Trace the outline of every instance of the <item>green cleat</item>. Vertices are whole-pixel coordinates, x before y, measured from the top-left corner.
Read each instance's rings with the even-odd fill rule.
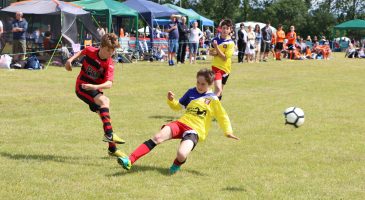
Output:
[[[124,144],[125,142],[124,140],[119,137],[115,134],[112,133],[111,136],[107,136],[105,133],[104,136],[103,141],[106,142],[114,142],[118,144]]]
[[[123,152],[121,150],[117,150],[113,152],[109,150],[108,149],[108,153],[110,156],[119,157],[126,157],[127,155]]]
[[[130,170],[132,166],[131,162],[127,156],[123,157],[118,157],[117,160],[118,162],[124,169],[129,170]]]
[[[172,165],[169,170],[170,174],[172,175],[179,171],[180,170],[180,166],[173,164]]]

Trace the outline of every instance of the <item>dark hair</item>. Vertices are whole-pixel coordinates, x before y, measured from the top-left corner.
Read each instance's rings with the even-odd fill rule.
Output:
[[[259,33],[260,31],[261,33],[261,29],[259,24],[256,24],[254,30],[255,33],[257,29]],[[257,28],[258,26],[258,30]]]
[[[221,26],[227,25],[225,26],[230,27],[234,26],[231,24],[233,24],[231,20],[229,19],[224,19],[221,24]]]
[[[240,27],[244,27],[244,23],[242,23],[241,22]]]
[[[280,24],[279,23],[278,28],[283,27],[283,26],[284,25]]]
[[[199,76],[203,76],[209,85],[213,85],[212,84],[214,80],[215,75],[213,71],[209,69],[205,68],[201,69],[197,72],[197,79]]]
[[[115,49],[120,47],[120,45],[118,41],[118,37],[113,33],[108,33],[104,35],[103,36],[101,39],[101,47],[107,47],[111,49]]]

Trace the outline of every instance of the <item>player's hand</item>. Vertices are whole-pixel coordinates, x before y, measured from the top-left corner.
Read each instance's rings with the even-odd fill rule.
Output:
[[[72,71],[72,65],[71,61],[67,60],[65,64],[65,67],[67,71]]]
[[[232,134],[228,134],[227,137],[232,139],[239,140],[241,139],[236,136]]]
[[[171,102],[174,98],[174,94],[175,95],[172,91],[169,91],[167,95],[167,97]]]
[[[98,89],[96,85],[90,84],[81,84],[82,89],[87,90],[97,90]]]
[[[213,47],[216,48],[217,48],[218,45],[217,40],[213,40]]]

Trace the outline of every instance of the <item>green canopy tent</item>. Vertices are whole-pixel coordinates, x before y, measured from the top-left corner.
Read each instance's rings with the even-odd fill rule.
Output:
[[[333,34],[333,38],[335,38],[336,30],[339,30],[341,36],[344,36],[344,31],[351,30],[359,30],[357,31],[365,30],[365,20],[357,19],[353,20],[352,20],[344,22],[335,26],[334,29]],[[340,45],[342,49],[343,48],[347,48],[347,45]],[[340,42],[341,44],[341,41]]]
[[[186,16],[188,18],[187,21],[188,22],[196,20],[200,20],[200,15],[199,15],[196,13],[186,9],[180,7],[172,4],[163,4],[163,5],[175,10],[181,14],[182,15]]]
[[[73,3],[80,6],[85,10],[89,11],[94,16],[106,16],[106,22],[108,30],[112,30],[112,17],[115,16],[124,16],[134,18],[135,23],[134,27],[136,31],[136,34],[138,34],[138,16],[138,12],[135,10],[120,2],[113,0],[83,0],[79,1],[71,2]]]

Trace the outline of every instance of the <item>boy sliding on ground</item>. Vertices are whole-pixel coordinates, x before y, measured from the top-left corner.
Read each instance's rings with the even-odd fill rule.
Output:
[[[68,71],[71,71],[72,61],[82,56],[84,56],[81,69],[76,82],[76,95],[83,101],[88,104],[91,111],[98,113],[103,123],[104,135],[104,141],[109,143],[108,153],[110,155],[119,157],[125,155],[119,150],[117,150],[116,143],[123,144],[123,140],[113,133],[109,111],[110,100],[103,94],[102,89],[108,89],[112,87],[114,75],[114,64],[112,58],[111,58],[114,53],[115,49],[119,47],[118,37],[112,33],[108,33],[103,36],[101,40],[101,47],[97,48],[89,46],[76,54],[67,60],[65,67]]]
[[[234,42],[229,35],[232,30],[232,21],[228,19],[221,21],[221,35],[213,39],[213,46],[215,51],[212,55],[214,56],[212,63],[212,69],[215,74],[214,85],[215,87],[214,92],[218,97],[220,101],[222,97],[223,86],[227,83],[228,78],[231,71],[231,65],[232,63],[231,58],[234,52],[235,43]]]
[[[238,139],[232,132],[231,124],[228,116],[217,97],[210,89],[214,79],[214,72],[207,69],[201,69],[197,74],[197,82],[196,87],[189,89],[179,101],[174,98],[175,96],[173,92],[169,91],[167,95],[167,102],[171,109],[178,111],[185,108],[185,114],[179,119],[163,126],[161,130],[150,139],[146,141],[134,150],[129,157],[123,156],[118,158],[118,163],[128,170],[137,160],[151,151],[155,146],[160,144],[165,141],[172,139],[182,139],[178,149],[176,158],[170,168],[170,173],[173,174],[177,172],[182,164],[184,164],[189,154],[194,148],[199,141],[204,141],[207,136],[211,121],[213,116],[217,119],[220,126],[223,130],[225,135],[229,138]]]

